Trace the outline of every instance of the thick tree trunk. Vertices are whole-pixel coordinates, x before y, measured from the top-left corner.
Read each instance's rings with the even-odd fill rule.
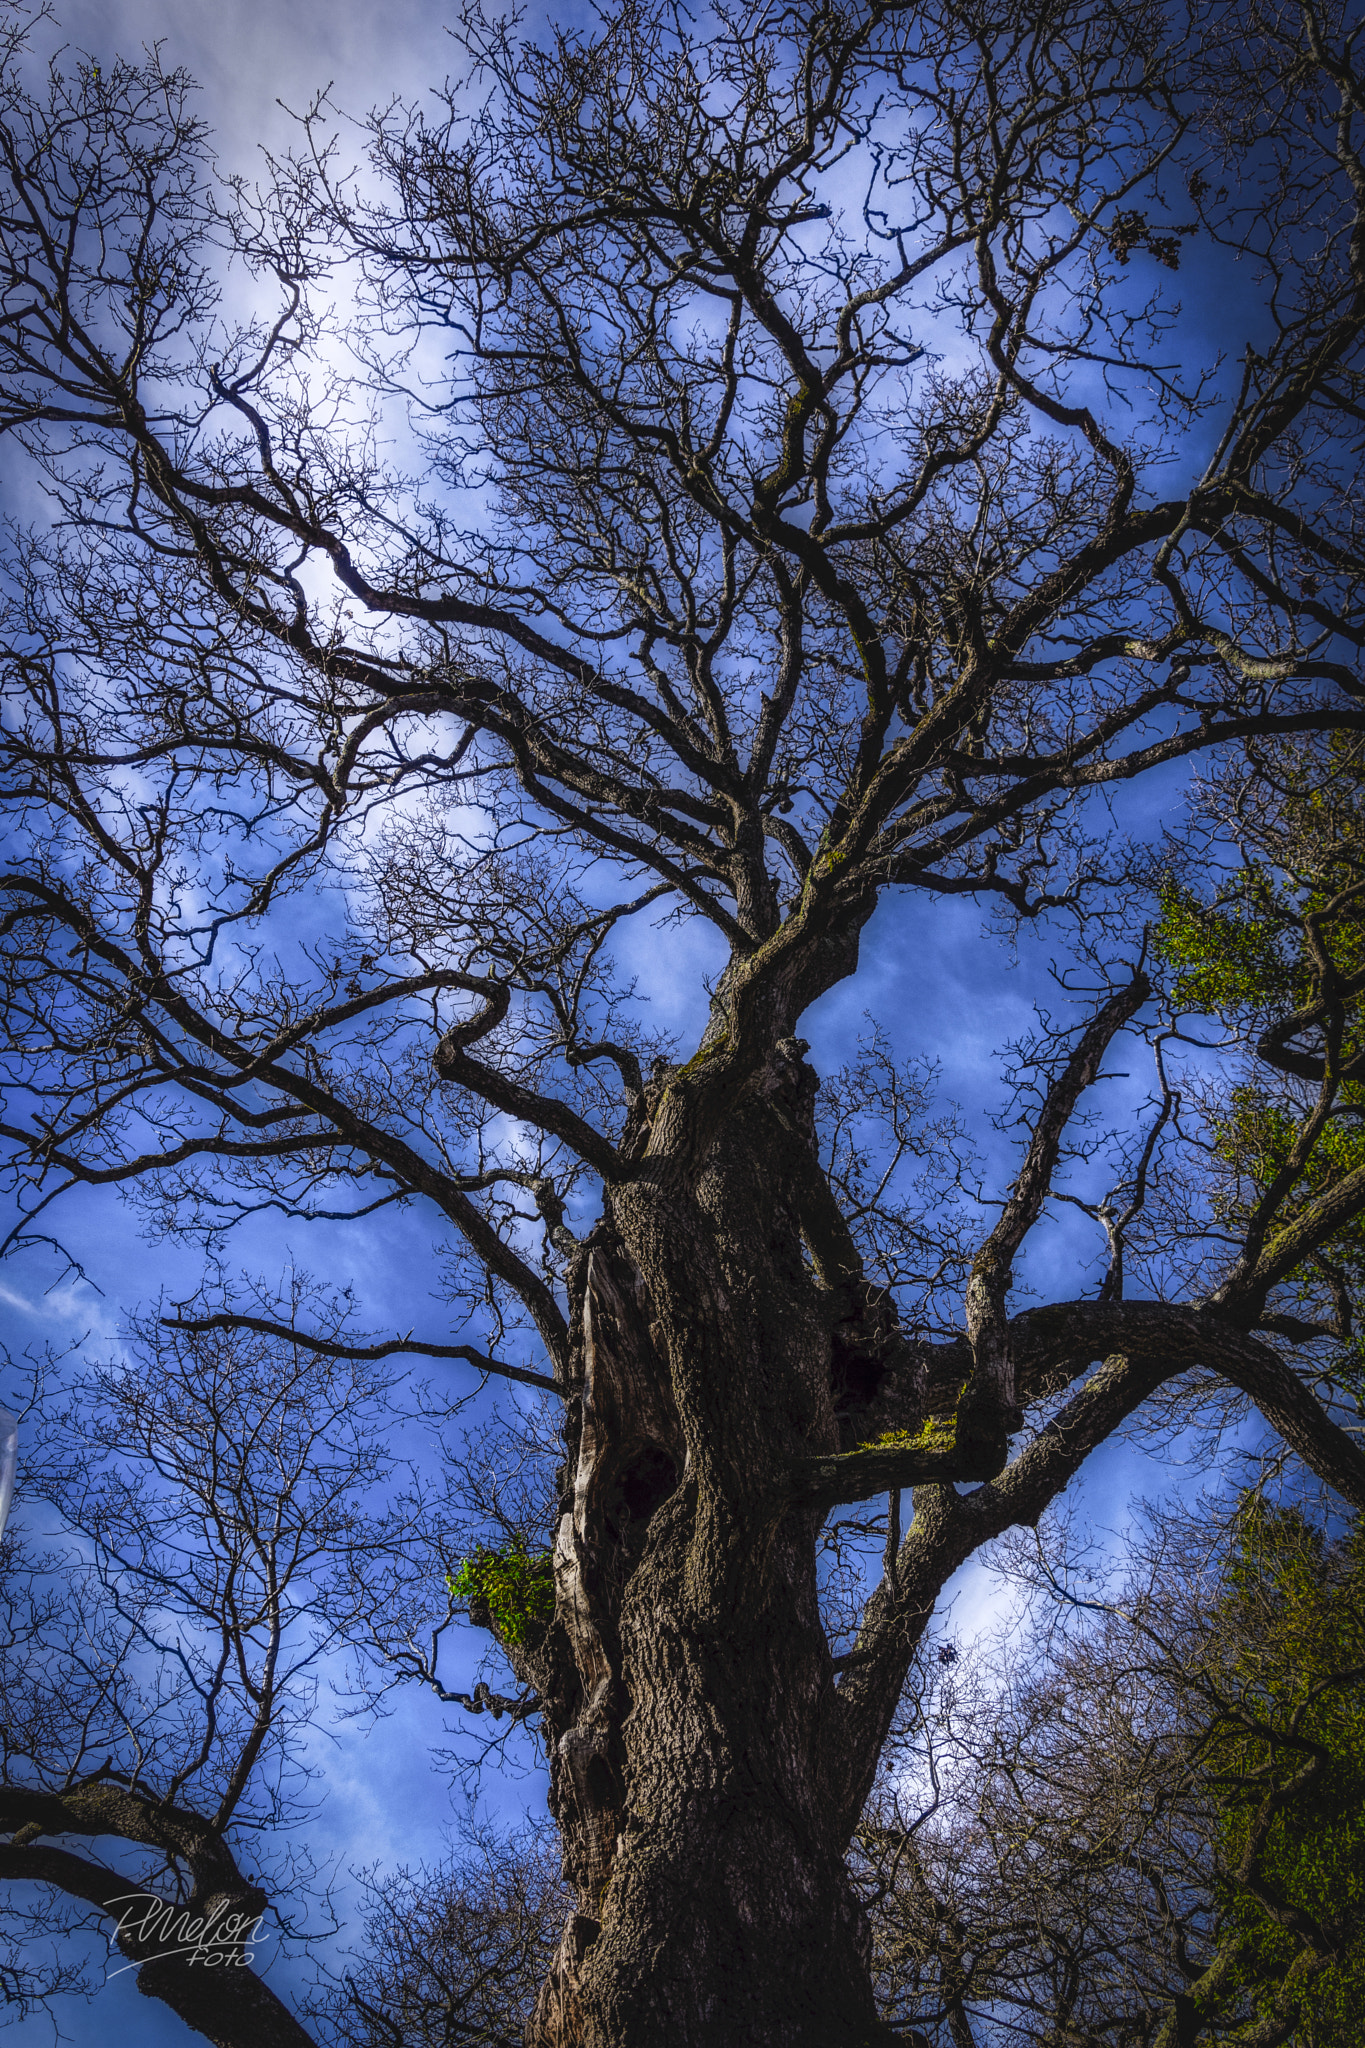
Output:
[[[603,1840],[607,1816],[616,1830],[600,1888],[580,1884],[580,1909],[568,1926],[557,1973],[543,1998],[531,2041],[617,2048],[783,2043],[835,2048],[872,2038],[866,1934],[845,1877],[839,1826],[818,1766],[821,1708],[833,1682],[806,1598],[791,1596],[810,1567],[806,1532],[779,1533],[771,1570],[785,1590],[729,1627],[702,1628],[684,1609],[689,1510],[684,1497],[658,1516],[669,1524],[630,1587],[623,1633],[622,1719],[604,1729],[599,1779],[563,1768],[556,1791],[569,1846],[580,1829]],[[618,1778],[604,1767],[613,1746],[622,1760]]]
[[[803,1249],[794,1190],[809,1173],[812,1077],[789,1040],[762,1087],[746,1097],[706,1155],[681,1170],[674,1159],[615,1194],[593,1239],[581,1282],[582,1401],[574,1407],[556,1559],[557,1619],[536,1661],[551,1749],[552,1797],[578,1902],[527,2036],[532,2048],[843,2048],[878,2038],[869,1981],[867,1929],[844,1875],[848,1819],[835,1796],[830,1745],[837,1704],[832,1663],[816,1605],[816,1511],[791,1509],[780,1482],[796,1460],[837,1449],[830,1290],[818,1287]]]

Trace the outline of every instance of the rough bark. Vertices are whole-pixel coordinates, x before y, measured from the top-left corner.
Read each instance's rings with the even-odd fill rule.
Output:
[[[813,1453],[838,1451],[830,1300],[804,1255],[798,1191],[809,1146],[813,1078],[789,1040],[691,1172],[666,1156],[613,1196],[588,1253],[580,1314],[581,1371],[556,1551],[557,1621],[572,1657],[554,1671],[550,1639],[535,1655],[552,1758],[552,1799],[578,1900],[528,2037],[533,2044],[853,2043],[875,2039],[866,1929],[844,1874],[845,1831],[825,1765],[837,1702],[832,1658],[818,1615],[815,1560],[820,1509],[793,1502],[777,1479]]]

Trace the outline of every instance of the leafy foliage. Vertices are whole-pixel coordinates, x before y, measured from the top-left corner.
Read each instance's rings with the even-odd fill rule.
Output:
[[[1233,1090],[1228,1117],[1218,1126],[1216,1139],[1221,1157],[1250,1179],[1258,1190],[1268,1190],[1284,1176],[1288,1181],[1277,1219],[1282,1228],[1289,1226],[1319,1198],[1328,1195],[1346,1176],[1365,1167],[1365,1126],[1328,1122],[1301,1163],[1296,1157],[1303,1124],[1283,1102],[1252,1086]],[[1320,1250],[1347,1271],[1355,1289],[1365,1282],[1365,1223],[1356,1215]]]
[[[547,1553],[531,1554],[522,1538],[515,1536],[506,1548],[498,1549],[480,1544],[446,1581],[453,1596],[468,1603],[472,1620],[491,1629],[502,1643],[514,1646],[525,1646],[538,1628],[552,1620],[554,1609],[553,1558]]]
[[[1217,1886],[1226,1927],[1239,1943],[1237,1974],[1263,2018],[1272,2018],[1290,2001],[1297,2007],[1295,2040],[1305,2048],[1352,2048],[1365,2006],[1365,1529],[1359,1524],[1335,1544],[1296,1512],[1273,1512],[1254,1502],[1246,1509],[1219,1619],[1234,1646],[1231,1662],[1238,1689],[1238,1713],[1213,1727],[1206,1764],[1216,1793],[1216,1843],[1223,1872]]]
[[[1361,993],[1350,986],[1365,965],[1365,762],[1358,739],[1337,735],[1321,741],[1250,750],[1250,772],[1226,777],[1210,796],[1219,823],[1242,851],[1241,864],[1207,901],[1173,870],[1159,881],[1155,952],[1170,971],[1170,995],[1176,1007],[1232,1018],[1241,1015],[1267,1016],[1311,1004],[1327,985],[1348,1002]],[[1359,1016],[1346,1029],[1341,1052],[1347,1056],[1362,1043]]]
[[[1220,1020],[1242,1065],[1222,1085],[1195,1078],[1185,1093],[1204,1113],[1202,1160],[1185,1195],[1204,1201],[1213,1232],[1245,1234],[1245,1262],[1265,1275],[1263,1297],[1283,1286],[1283,1306],[1309,1310],[1347,1348],[1352,1340],[1353,1300],[1365,1278],[1365,1237],[1353,1212],[1352,1193],[1365,1183],[1365,764],[1358,742],[1337,738],[1250,748],[1243,767],[1226,771],[1205,794],[1206,821],[1241,860],[1207,896],[1172,868],[1160,879],[1154,953],[1166,972],[1166,994],[1175,1019],[1188,1010]]]
[[[1117,1598],[1096,1601],[1080,1566],[1019,1540],[1011,1562],[1041,1597],[1003,1681],[975,1658],[920,1659],[889,1746],[887,1771],[858,1832],[853,1866],[872,1913],[883,2017],[935,2046],[1019,2040],[1043,2048],[1084,2041],[1088,2048],[1354,2047],[1365,2002],[1365,1527],[1334,1536],[1301,1513],[1246,1496],[1228,1517],[1157,1518],[1135,1541]]]
[[[1171,994],[1177,1008],[1216,1013],[1260,1005],[1291,988],[1292,970],[1284,956],[1281,937],[1269,918],[1257,916],[1244,900],[1231,909],[1205,905],[1193,891],[1168,874],[1159,888],[1160,917],[1156,940],[1157,953],[1172,972]],[[1256,873],[1257,886],[1265,878]]]

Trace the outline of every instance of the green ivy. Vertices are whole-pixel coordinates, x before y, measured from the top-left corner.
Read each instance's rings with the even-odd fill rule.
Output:
[[[1281,931],[1242,903],[1232,910],[1204,905],[1195,894],[1168,877],[1159,889],[1160,916],[1155,935],[1156,955],[1174,972],[1170,991],[1178,1008],[1212,1014],[1261,1005],[1276,998],[1295,1000],[1295,972],[1283,956]]]
[[[1227,1113],[1213,1122],[1212,1133],[1217,1152],[1261,1189],[1266,1189],[1286,1165],[1302,1129],[1299,1117],[1259,1088],[1248,1085],[1231,1090]],[[1276,1228],[1290,1226],[1302,1209],[1365,1164],[1365,1130],[1355,1123],[1332,1121],[1319,1133],[1308,1159],[1279,1209]],[[1335,1260],[1352,1284],[1365,1284],[1365,1218],[1357,1214],[1321,1249]],[[1343,1089],[1343,1098],[1349,1101],[1359,1088]]]
[[[1237,1869],[1266,1796],[1295,1776],[1311,1755],[1321,1762],[1316,1778],[1281,1805],[1255,1863],[1256,1890],[1310,1916],[1336,1948],[1335,1961],[1297,1986],[1297,2018],[1292,2038],[1298,2048],[1356,2048],[1365,2006],[1365,1542],[1360,1523],[1345,1539],[1331,1543],[1299,1515],[1254,1504],[1244,1516],[1242,1539],[1229,1567],[1222,1619],[1241,1644],[1231,1667],[1242,1710],[1213,1730],[1207,1754],[1224,1869]],[[1268,2017],[1293,1979],[1298,1942],[1282,1921],[1245,1887],[1225,1880],[1222,1900],[1226,1926],[1240,1937],[1238,1976],[1259,2012]]]
[[[480,1544],[445,1581],[452,1595],[468,1604],[472,1621],[489,1628],[502,1643],[516,1647],[526,1645],[533,1630],[553,1618],[555,1591],[552,1555],[548,1553],[530,1553],[522,1537],[515,1537],[506,1549],[499,1550]]]

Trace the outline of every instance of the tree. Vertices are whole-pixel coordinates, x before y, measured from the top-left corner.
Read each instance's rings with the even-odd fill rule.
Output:
[[[1254,1504],[1246,1514],[1220,1614],[1232,1705],[1212,1721],[1207,1769],[1215,1794],[1225,1940],[1204,1978],[1190,1988],[1197,2018],[1220,2001],[1220,1963],[1241,1980],[1265,2036],[1299,2034],[1313,2048],[1348,2043],[1365,1985],[1365,1890],[1361,1881],[1361,1841],[1365,1826],[1365,1634],[1361,1625],[1362,1550],[1360,1525],[1335,1543],[1293,1511],[1273,1516]]]
[[[478,1829],[464,1857],[450,1859],[435,1870],[370,1880],[365,1929],[368,1944],[354,1971],[335,1981],[313,2007],[324,2040],[341,2048],[457,2048],[475,2042],[482,2048],[518,2048],[561,1935],[565,1904],[558,1857],[542,1833],[511,1839]]]
[[[263,1981],[262,1958],[313,1952],[338,1931],[329,1860],[310,1853],[306,1831],[324,1797],[304,1737],[329,1725],[318,1698],[339,1689],[338,1653],[392,1626],[432,1576],[432,1527],[443,1530],[442,1503],[393,1449],[407,1406],[394,1370],[318,1353],[318,1336],[345,1337],[347,1305],[296,1279],[290,1297],[257,1305],[309,1319],[313,1348],[239,1330],[174,1331],[150,1316],[132,1327],[129,1357],[81,1374],[53,1400],[35,1401],[26,1431],[26,1493],[49,1509],[49,1531],[6,1540],[0,1610],[6,1656],[0,1672],[0,1809],[10,1841],[0,1848],[0,1874],[12,1886],[1,1980],[8,2017],[25,2021],[61,1994],[97,1991],[103,1951],[209,2040],[313,2048],[313,2044],[517,2043],[562,1929],[567,1899],[544,1826],[505,1835],[470,1821],[461,1850],[431,1869],[360,1873],[365,1943],[303,1999],[303,2020]],[[354,1682],[344,1698],[351,1710],[367,1695]]]
[[[903,1768],[890,1772],[858,1830],[863,1882],[874,1911],[883,2010],[925,2040],[961,2045],[995,2038],[1078,2048],[1187,2048],[1226,2041],[1346,2048],[1358,2032],[1365,1926],[1359,1842],[1365,1807],[1360,1526],[1333,1538],[1299,1509],[1273,1509],[1252,1493],[1229,1513],[1155,1517],[1134,1547],[1123,1588],[1108,1598],[1047,1548],[1015,1560],[1045,1599],[1012,1671],[980,1681],[965,1662],[925,1663],[889,1750]],[[930,1795],[913,1815],[913,1780]]]
[[[100,1367],[79,1381],[26,1456],[26,1489],[60,1517],[56,1538],[5,1541],[5,1658],[0,1683],[0,1809],[10,1841],[0,1849],[0,1874],[19,1890],[5,1998],[22,2020],[54,1990],[83,1989],[90,1931],[138,1972],[138,1985],[211,2040],[307,2048],[312,2038],[247,1961],[272,1932],[305,1937],[311,1859],[290,1837],[308,1808],[309,1769],[297,1742],[312,1716],[320,1671],[390,1574],[395,1529],[371,1504],[376,1490],[394,1482],[394,1460],[383,1444],[393,1386],[382,1370],[242,1333],[181,1334],[147,1320],[130,1363]],[[325,1331],[324,1303],[308,1302]]]
[[[914,1653],[945,1581],[983,1543],[1042,1514],[1097,1444],[1173,1387],[1227,1411],[1248,1400],[1320,1479],[1365,1507],[1365,1465],[1326,1359],[1348,1338],[1333,1252],[1365,1206],[1354,1150],[1361,978],[1290,891],[1307,953],[1249,1055],[1289,1090],[1280,1163],[1250,1172],[1241,1126],[1197,1149],[1204,1177],[1152,1259],[1165,1152],[1185,1138],[1170,960],[1141,941],[1154,890],[1105,807],[1133,779],[1242,748],[1360,746],[1360,541],[1353,495],[1365,300],[1359,37],[1350,8],[1163,10],[1096,0],[878,5],[685,14],[644,4],[539,42],[467,10],[463,71],[431,115],[397,105],[371,118],[354,178],[321,101],[263,187],[217,185],[179,73],[81,62],[32,87],[19,28],[6,67],[0,421],[49,494],[50,519],[13,528],[6,572],[8,1024],[20,1087],[5,1120],[25,1244],[72,1184],[135,1190],[156,1227],[216,1246],[243,1214],[362,1218],[396,1205],[431,1232],[466,1342],[402,1333],[368,1346],[234,1303],[178,1320],[188,1336],[235,1329],[358,1360],[424,1354],[543,1389],[563,1417],[552,1543],[492,1544],[449,1562],[539,1720],[574,1904],[529,2029],[532,2043],[863,2043],[876,2035],[866,1920],[844,1864]],[[876,1038],[820,1110],[801,1016],[854,972],[873,910],[907,891],[1061,920],[1089,974],[1086,1014],[1021,1046],[1022,1159],[992,1221]],[[628,919],[704,929],[717,961],[699,1046],[654,1033],[617,962]],[[885,1571],[837,1656],[819,1614],[818,1547],[830,1511],[885,1496]],[[1100,1291],[1023,1307],[1014,1280],[1054,1195],[1082,1202],[1110,1247]],[[1147,1029],[1161,1056],[1149,1122],[1104,1138],[1081,1105],[1120,1034]],[[1207,365],[1170,279],[1194,254],[1221,289],[1259,280],[1234,349]],[[929,1154],[923,1197],[883,1179],[852,1109],[870,1089],[893,1113],[892,1152]]]

